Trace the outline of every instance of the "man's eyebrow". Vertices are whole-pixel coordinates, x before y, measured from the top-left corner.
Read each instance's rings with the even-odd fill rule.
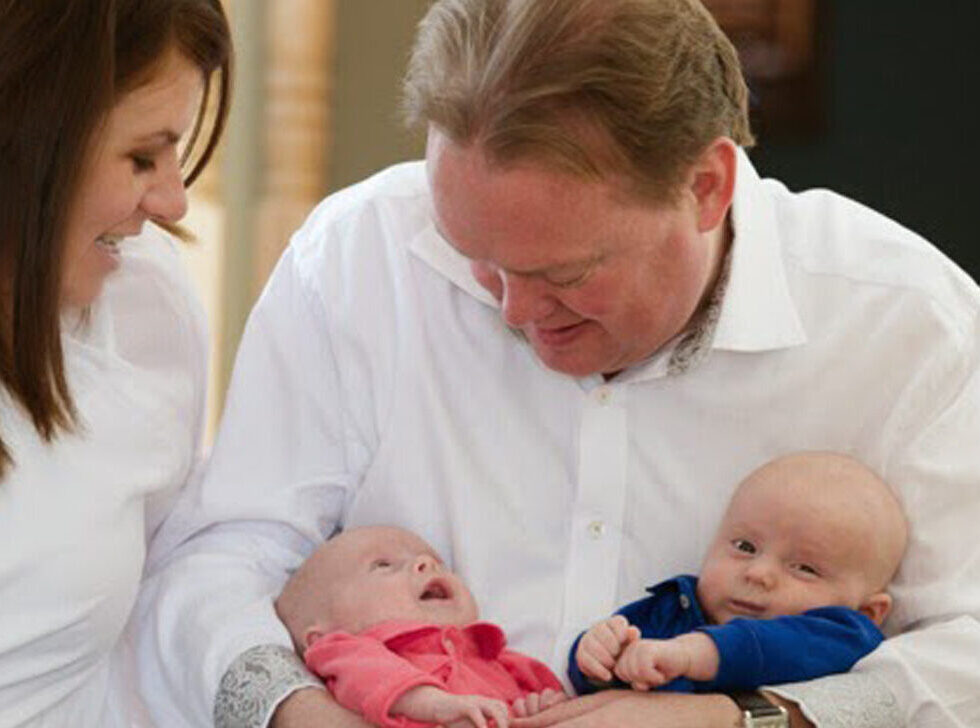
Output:
[[[565,261],[527,270],[519,270],[497,266],[509,274],[528,277],[543,276],[561,269],[572,269],[578,267],[587,267],[593,265],[603,256],[599,253],[593,253],[579,259]],[[441,229],[437,222],[433,221],[433,226],[440,237],[452,248],[457,251],[460,255],[468,260],[473,260],[460,252],[450,238]]]

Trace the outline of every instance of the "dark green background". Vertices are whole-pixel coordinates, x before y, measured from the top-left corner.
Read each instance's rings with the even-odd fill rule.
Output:
[[[763,175],[778,177],[791,188],[828,187],[871,206],[927,237],[976,278],[980,280],[980,238],[976,223],[980,210],[980,155],[977,150],[980,131],[974,98],[980,91],[980,0],[889,0],[885,3],[867,0],[819,0],[824,18],[821,36],[826,125],[820,136],[800,143],[764,137],[752,156]],[[415,24],[428,4],[427,0],[339,0],[334,144],[330,156],[330,189],[343,187],[396,160],[414,158],[422,152],[421,140],[402,131],[397,118],[397,92]]]

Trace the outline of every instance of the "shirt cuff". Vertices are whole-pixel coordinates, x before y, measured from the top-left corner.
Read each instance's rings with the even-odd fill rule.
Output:
[[[901,728],[907,725],[895,697],[886,684],[872,675],[854,672],[832,675],[811,681],[785,684],[774,687],[766,686],[765,690],[797,703],[806,718],[819,728]]]
[[[281,645],[261,645],[241,653],[232,663],[221,679],[215,702],[213,719],[215,728],[265,728],[271,720],[273,713],[280,703],[297,690],[308,687],[324,688],[323,682],[308,671],[300,658],[290,649]]]

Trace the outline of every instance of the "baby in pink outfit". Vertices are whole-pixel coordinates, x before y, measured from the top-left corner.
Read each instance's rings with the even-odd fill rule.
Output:
[[[529,716],[566,698],[559,681],[544,664],[508,649],[503,631],[493,624],[478,621],[478,608],[468,588],[447,568],[429,544],[411,532],[396,527],[378,526],[350,529],[327,541],[293,574],[276,603],[277,610],[309,668],[323,679],[337,701],[377,725],[403,728],[434,725],[468,728],[507,727],[510,716]]]

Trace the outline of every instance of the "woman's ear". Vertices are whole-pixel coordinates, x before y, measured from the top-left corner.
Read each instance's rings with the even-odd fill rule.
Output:
[[[865,601],[857,610],[866,616],[880,628],[892,608],[893,601],[891,596],[884,592],[880,592],[868,597]]]
[[[709,144],[694,163],[689,177],[690,189],[697,204],[698,230],[703,233],[714,230],[725,221],[733,199],[737,164],[737,148],[734,142],[726,137],[719,137]]]

